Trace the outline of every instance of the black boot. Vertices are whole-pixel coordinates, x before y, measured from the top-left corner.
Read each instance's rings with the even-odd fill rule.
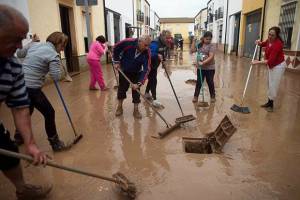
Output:
[[[66,150],[70,149],[72,145],[65,145],[64,142],[60,141],[57,135],[52,138],[50,138],[48,139],[52,148],[54,152],[57,152]]]
[[[268,102],[260,106],[263,108],[266,108],[270,106],[271,105],[271,101],[273,100],[268,99]]]
[[[19,131],[17,130],[16,129],[14,137],[15,143],[19,146],[23,144],[24,144],[24,140]]]
[[[273,100],[270,100],[270,102],[269,106],[265,108],[268,112],[273,112]]]

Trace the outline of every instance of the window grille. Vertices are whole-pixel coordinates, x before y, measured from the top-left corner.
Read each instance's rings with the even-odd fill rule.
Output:
[[[292,37],[293,29],[295,14],[297,3],[297,1],[290,1],[287,3],[286,4],[287,0],[285,0],[283,5],[281,7],[279,23],[279,27],[281,28],[281,35],[284,42],[284,46],[286,49],[290,49],[291,47],[291,41]]]

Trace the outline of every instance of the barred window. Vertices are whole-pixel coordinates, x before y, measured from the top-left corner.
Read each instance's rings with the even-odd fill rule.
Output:
[[[291,48],[291,41],[292,37],[293,29],[295,14],[296,9],[297,1],[289,1],[285,0],[284,2],[288,2],[281,6],[280,17],[279,21],[279,25],[281,29],[281,35],[284,42],[284,48],[289,49]]]

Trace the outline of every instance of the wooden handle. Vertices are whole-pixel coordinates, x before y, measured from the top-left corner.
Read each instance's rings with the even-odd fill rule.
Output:
[[[176,123],[176,124],[165,130],[166,131],[160,132],[158,133],[161,139],[162,138],[166,136],[171,132],[177,128],[181,127],[180,126],[180,123]]]
[[[52,161],[49,161],[45,164],[48,166],[72,172],[84,175],[101,179],[109,181],[116,183],[118,183],[118,181],[116,179],[99,175],[81,170],[57,164]],[[0,154],[6,156],[12,157],[29,161],[29,162],[33,162],[33,158],[27,155],[6,150],[0,148]]]
[[[138,90],[136,90],[140,95],[148,104],[153,110],[154,112],[155,110],[155,113],[159,115],[159,116],[165,123],[168,128],[170,127],[170,125],[166,120],[157,110],[147,98]],[[129,85],[133,85],[133,83],[131,81],[124,73],[121,69],[118,69],[119,73],[121,73],[121,75],[131,84]]]

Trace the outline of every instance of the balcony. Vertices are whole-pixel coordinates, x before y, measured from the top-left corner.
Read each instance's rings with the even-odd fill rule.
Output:
[[[140,22],[144,22],[144,13],[139,10],[137,10],[137,21]]]

